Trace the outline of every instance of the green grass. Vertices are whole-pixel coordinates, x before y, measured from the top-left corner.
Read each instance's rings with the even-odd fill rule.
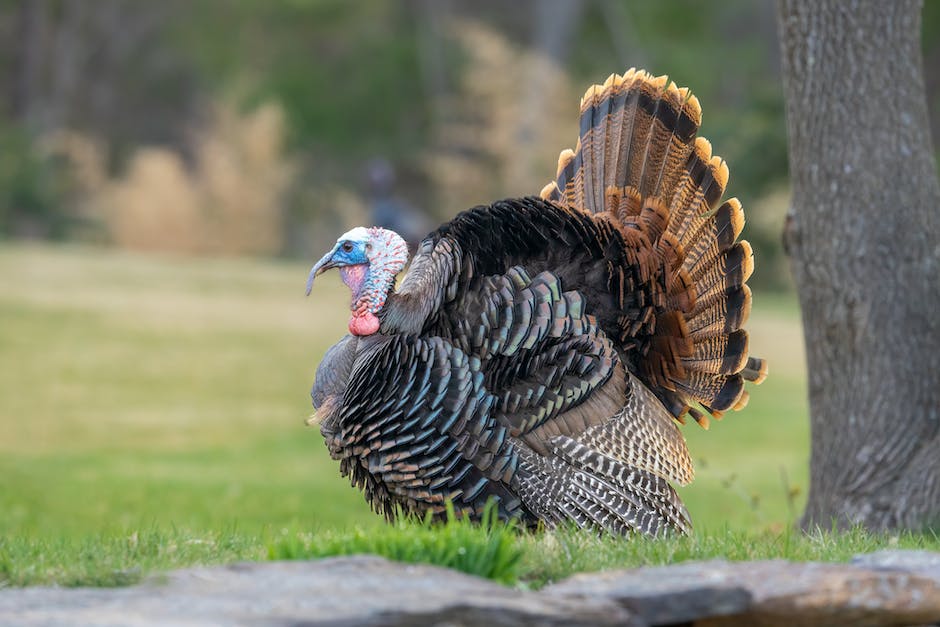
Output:
[[[362,498],[341,479],[316,430],[302,425],[310,410],[308,392],[317,360],[342,326],[341,311],[329,312],[341,298],[339,287],[327,284],[316,299],[303,300],[304,268],[271,263],[143,258],[119,253],[11,246],[0,255],[0,534],[52,537],[168,526],[209,531],[235,526],[248,533],[301,522],[311,528],[377,524]],[[324,331],[319,323],[328,311],[336,323],[336,333]]]
[[[796,561],[844,562],[857,554],[888,548],[940,550],[940,536],[905,533],[897,535],[871,533],[859,528],[844,532],[822,532],[805,535],[791,526],[781,531],[766,530],[759,532],[725,528],[689,536],[660,539],[637,538],[627,541],[617,538],[596,536],[568,529],[526,539],[520,569],[520,579],[533,587],[560,580],[574,573],[632,567],[666,565],[680,562],[719,559],[738,561],[781,559]]]
[[[64,534],[44,537],[16,536],[0,539],[0,587],[51,584],[67,586],[117,586],[133,584],[149,573],[198,564],[218,564],[249,560],[262,560],[266,558],[265,543],[261,536],[236,530],[194,533],[177,528],[155,528],[124,533]]]
[[[381,555],[391,560],[408,563],[428,563],[491,579],[506,584],[516,583],[520,575],[519,565],[523,554],[522,537],[513,524],[500,522],[496,517],[495,508],[488,507],[480,524],[473,524],[464,519],[456,519],[451,508],[446,524],[431,524],[428,519],[412,520],[402,517],[393,525],[377,530],[366,531],[358,528],[352,532],[301,533],[290,534],[269,545],[268,555],[269,559],[311,559],[342,555],[367,554]]]
[[[0,580],[15,585],[44,582],[122,583],[135,573],[190,564],[264,558],[285,536],[303,538],[315,553],[349,551],[370,539],[405,532],[385,525],[339,474],[317,431],[302,425],[311,410],[308,393],[318,357],[344,333],[349,297],[336,276],[325,275],[310,299],[302,298],[307,265],[285,262],[157,257],[94,249],[3,244],[0,253]],[[698,530],[690,543],[726,538],[782,537],[802,507],[807,479],[808,426],[798,312],[793,297],[757,295],[750,323],[752,351],[771,360],[771,377],[754,390],[747,410],[729,415],[706,431],[691,423],[684,428],[697,468],[697,481],[681,491]],[[521,538],[523,552],[516,578],[547,569],[532,562],[533,539]],[[565,555],[545,550],[546,561]]]
[[[846,561],[854,555],[886,548],[940,550],[940,536],[904,533],[899,535],[874,534],[861,530],[806,535],[789,528],[781,532],[721,530],[689,536],[657,539],[596,536],[573,528],[529,533],[502,523],[473,524],[457,519],[438,526],[413,520],[369,529],[327,530],[316,533],[300,529],[270,530],[257,534],[233,530],[197,534],[177,529],[152,529],[124,534],[95,534],[77,537],[63,536],[42,539],[18,537],[0,539],[0,587],[51,584],[70,586],[117,586],[135,583],[149,573],[197,564],[214,564],[271,559],[306,559],[370,553],[405,563],[424,563],[447,567],[510,585],[537,588],[576,573],[714,559],[736,561],[766,559],[836,562]]]

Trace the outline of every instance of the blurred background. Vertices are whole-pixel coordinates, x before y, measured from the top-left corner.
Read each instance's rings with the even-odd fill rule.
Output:
[[[345,332],[348,295],[333,276],[306,302],[301,296],[307,269],[350,226],[386,225],[415,240],[462,209],[504,197],[535,194],[553,177],[558,153],[576,142],[578,99],[588,86],[637,65],[694,90],[705,110],[702,131],[731,168],[730,194],[740,197],[748,214],[746,236],[757,252],[751,351],[770,359],[771,376],[745,412],[729,416],[707,433],[692,425],[685,427],[700,479],[682,493],[700,527],[781,528],[794,520],[802,504],[808,464],[808,425],[799,316],[779,238],[788,201],[786,134],[773,1],[631,3],[625,0],[359,0],[217,0],[146,2],[111,0],[1,0],[0,5],[0,533],[52,535],[169,524],[197,529],[297,525],[311,528],[379,524],[328,457],[318,432],[302,426],[317,359]],[[933,133],[940,129],[940,3],[925,4],[923,45]]]

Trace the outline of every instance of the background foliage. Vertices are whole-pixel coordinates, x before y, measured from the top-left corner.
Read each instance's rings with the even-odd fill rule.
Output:
[[[671,75],[679,84],[691,86],[705,106],[703,132],[732,167],[732,191],[752,210],[749,236],[762,261],[755,282],[780,288],[788,283],[777,236],[787,202],[785,133],[772,1],[729,0],[707,7],[698,2],[636,3],[614,0],[528,0],[514,3],[419,0],[296,0],[275,3],[250,0],[144,3],[121,0],[6,0],[0,4],[0,230],[7,237],[76,238],[128,247],[216,254],[305,255],[329,242],[339,229],[370,220],[369,166],[382,158],[397,174],[393,195],[427,215],[427,227],[470,206],[506,196],[536,193],[552,174],[558,150],[575,142],[577,99],[588,85],[633,65]],[[940,54],[940,9],[928,2],[924,17],[925,67]],[[927,72],[934,121],[940,120],[937,72]]]

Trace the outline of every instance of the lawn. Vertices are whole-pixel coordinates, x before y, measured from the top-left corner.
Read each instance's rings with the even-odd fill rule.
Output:
[[[160,257],[84,248],[5,244],[0,251],[0,534],[0,577],[19,583],[48,580],[120,583],[127,563],[143,569],[198,562],[261,559],[278,552],[282,537],[378,533],[383,524],[339,474],[317,431],[302,424],[311,411],[308,394],[316,363],[327,347],[344,333],[348,296],[336,276],[325,276],[310,299],[302,296],[308,266],[296,262]],[[703,430],[693,423],[683,428],[697,464],[697,481],[681,491],[702,539],[715,534],[783,534],[803,505],[807,480],[808,427],[798,311],[792,296],[757,294],[750,324],[752,351],[770,360],[771,378],[752,392],[750,406]],[[114,555],[105,574],[70,579],[56,558]]]
[[[266,527],[301,523],[312,528],[375,523],[362,499],[339,477],[318,433],[302,424],[311,411],[308,393],[317,360],[335,335],[326,328],[341,329],[340,291],[334,284],[307,301],[303,297],[304,267],[272,263],[148,258],[94,250],[10,246],[0,252],[0,373],[0,533],[49,537],[170,525],[194,530],[232,528],[254,533]]]

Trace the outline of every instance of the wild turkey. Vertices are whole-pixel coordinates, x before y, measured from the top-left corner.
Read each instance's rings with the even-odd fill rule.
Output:
[[[393,232],[377,228],[351,229],[311,270],[306,293],[319,273],[336,267],[352,293],[350,334],[329,350],[319,366],[311,394],[322,433],[332,455],[377,512],[391,519],[398,510],[442,517],[449,500],[458,514],[478,517],[491,499],[502,517],[551,526],[565,521],[618,534],[689,531],[690,517],[669,482],[686,485],[694,476],[685,441],[675,423],[690,415],[701,424],[747,404],[744,380],[760,383],[766,375],[765,361],[748,357],[748,335],[742,328],[750,310],[751,294],[745,283],[754,268],[749,244],[736,241],[745,223],[740,203],[734,198],[719,205],[729,170],[704,138],[695,138],[702,116],[698,100],[687,90],[642,71],[631,70],[588,89],[580,106],[580,136],[576,149],[561,152],[556,178],[535,197],[505,200],[467,210],[423,239],[398,289],[394,280],[407,262],[407,245]]]

